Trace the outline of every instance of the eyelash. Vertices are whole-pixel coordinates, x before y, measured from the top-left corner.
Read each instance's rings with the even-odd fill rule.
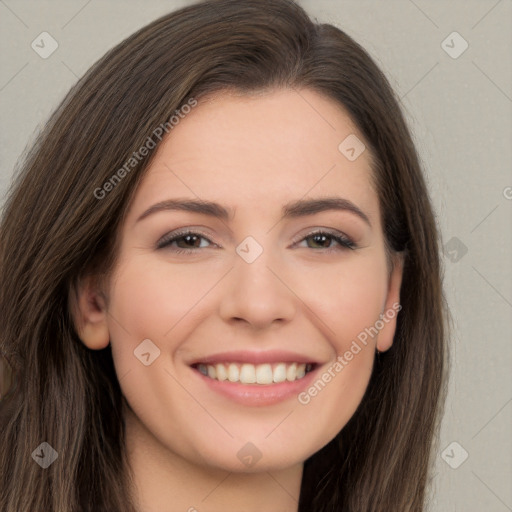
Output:
[[[338,250],[353,250],[357,248],[357,245],[349,238],[346,235],[334,233],[327,230],[315,230],[304,237],[297,242],[296,243],[304,241],[316,235],[323,235],[328,237],[334,241],[339,245],[338,249],[330,247],[324,249],[320,248],[315,250],[325,252],[332,252]],[[161,239],[157,244],[157,249],[162,249],[169,248],[171,244],[189,235],[198,236],[212,243],[205,235],[199,232],[188,230],[169,234]],[[172,248],[173,252],[177,254],[190,254],[196,252],[201,248],[188,249],[176,248]]]

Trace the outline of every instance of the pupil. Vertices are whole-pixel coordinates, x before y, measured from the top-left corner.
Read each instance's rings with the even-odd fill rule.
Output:
[[[196,245],[198,244],[193,242],[198,240],[198,237],[195,235],[185,235],[184,239],[187,245],[198,246]]]
[[[326,235],[316,234],[318,235],[314,235],[313,240],[314,238],[314,243],[320,245],[324,244],[325,247],[325,242],[328,241],[328,237]]]

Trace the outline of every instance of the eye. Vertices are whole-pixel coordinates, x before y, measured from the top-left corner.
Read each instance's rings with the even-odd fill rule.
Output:
[[[169,249],[176,253],[192,253],[215,244],[204,235],[194,231],[186,230],[167,234],[157,242],[157,249]],[[320,230],[310,233],[298,243],[306,242],[306,248],[318,250],[323,250],[323,252],[329,252],[337,250],[355,249],[357,246],[351,239],[342,233],[338,232],[334,233],[324,230]]]
[[[308,248],[317,249],[323,249],[327,252],[335,250],[354,249],[358,247],[350,238],[340,232],[334,233],[327,231],[319,230],[308,234],[308,235],[301,240],[301,242],[306,242]]]
[[[168,234],[158,241],[157,245],[157,249],[169,248],[173,250],[173,252],[180,253],[190,253],[209,246],[207,245],[213,243],[206,237],[200,233],[191,231],[183,231],[181,232]],[[206,245],[203,241],[207,241]]]

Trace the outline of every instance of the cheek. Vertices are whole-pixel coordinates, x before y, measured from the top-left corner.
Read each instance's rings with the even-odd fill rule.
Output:
[[[331,425],[333,436],[350,419],[360,402],[367,387],[373,366],[376,338],[371,337],[366,329],[374,326],[379,317],[386,298],[387,282],[387,271],[384,257],[376,257],[375,253],[368,251],[366,255],[359,255],[339,264],[335,269],[331,268],[325,275],[321,268],[317,271],[315,292],[310,294],[309,302],[328,327],[324,332],[334,351],[332,363],[323,370],[313,387],[308,391],[303,403],[311,400],[308,406],[314,415],[324,418],[324,425]]]
[[[307,417],[315,417],[315,423],[325,427],[316,431],[318,446],[328,438],[332,438],[343,428],[353,415],[360,403],[367,388],[374,362],[376,338],[369,334],[369,330],[379,318],[386,297],[387,285],[387,270],[385,259],[368,253],[365,257],[350,259],[330,268],[319,266],[312,268],[305,277],[296,282],[297,293],[319,320],[314,323],[322,330],[332,349],[332,360],[322,367],[310,387],[298,397],[300,412]],[[308,422],[303,422],[304,436],[313,435]]]
[[[218,272],[210,266],[201,268],[197,265],[181,265],[178,272],[175,266],[163,260],[152,258],[148,264],[148,258],[133,256],[128,260],[120,263],[113,279],[110,291],[109,326],[113,358],[119,379],[141,365],[134,353],[143,341],[149,339],[160,352],[157,359],[148,367],[153,368],[169,363],[175,354],[182,340],[186,338],[194,324],[198,315],[204,313],[201,308],[203,299],[218,280]]]
[[[365,255],[351,256],[351,258],[334,265],[326,265],[314,267],[309,270],[306,278],[301,278],[297,284],[298,294],[317,315],[325,326],[324,332],[338,355],[346,351],[350,345],[351,341],[367,328],[373,326],[378,319],[386,299],[387,285],[387,271],[384,257],[377,257],[369,252]]]
[[[114,330],[122,330],[137,338],[154,338],[162,343],[167,343],[167,339],[172,337],[166,336],[185,315],[193,314],[193,306],[198,303],[215,281],[214,277],[211,272],[198,273],[198,268],[191,265],[182,265],[177,272],[176,267],[164,261],[152,260],[149,265],[141,257],[138,262],[136,257],[130,261],[129,265],[121,266],[111,288],[111,315],[116,321],[113,325]]]
[[[190,441],[196,436],[204,438],[204,426],[200,423],[192,425],[188,422],[186,430],[176,426],[176,411],[191,411],[191,396],[181,384],[172,360],[182,339],[186,339],[194,322],[195,311],[201,308],[194,308],[217,281],[211,272],[201,275],[193,265],[180,267],[178,273],[175,266],[153,260],[149,266],[142,258],[132,257],[120,264],[114,277],[110,291],[109,327],[114,364],[122,392],[135,414],[163,444],[186,447],[188,456],[201,457],[193,447],[198,443]],[[145,365],[133,352],[140,354],[149,352],[151,364]],[[142,351],[138,350],[142,342],[149,339],[156,346],[159,352],[149,345]],[[196,410],[194,414],[201,415],[202,410]]]

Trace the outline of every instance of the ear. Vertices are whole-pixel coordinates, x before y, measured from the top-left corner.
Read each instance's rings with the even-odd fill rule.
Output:
[[[389,278],[387,295],[381,317],[384,326],[379,332],[377,343],[377,351],[382,352],[387,351],[392,345],[396,329],[396,323],[399,312],[402,308],[400,304],[400,290],[402,281],[404,260],[403,253],[393,255],[393,267]]]
[[[102,292],[98,285],[98,280],[92,276],[87,276],[77,282],[70,291],[69,298],[70,296],[69,306],[76,330],[83,343],[89,348],[95,350],[99,350],[107,347],[110,340],[107,318],[108,314],[107,312],[106,301]]]

